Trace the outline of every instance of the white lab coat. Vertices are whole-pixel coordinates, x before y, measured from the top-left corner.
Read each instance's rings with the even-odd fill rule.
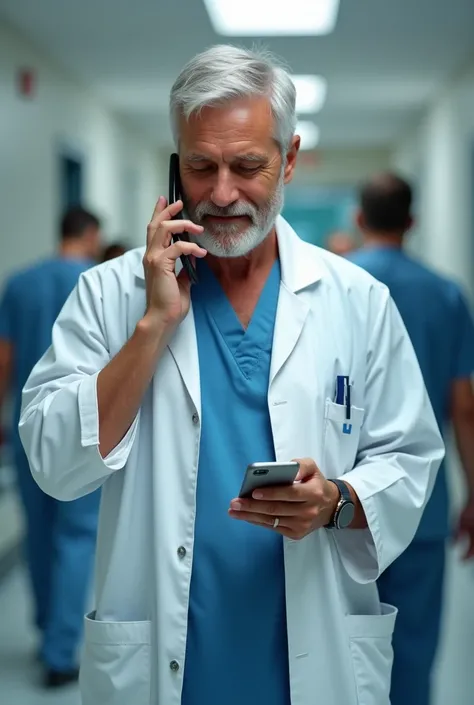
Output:
[[[412,347],[387,289],[357,267],[300,240],[281,217],[277,225],[282,274],[274,338],[268,400],[277,460],[284,461],[297,457],[312,457],[327,477],[346,477],[362,501],[368,522],[368,530],[317,531],[300,541],[284,540],[291,695],[292,705],[387,705],[392,655],[391,638],[397,611],[379,602],[375,579],[410,543],[432,488],[444,449]],[[36,482],[50,495],[68,501],[103,486],[97,556],[95,612],[86,619],[81,681],[83,705],[179,705],[183,677],[192,558],[201,410],[199,368],[193,313],[191,309],[162,356],[136,421],[120,444],[104,461],[98,452],[97,374],[124,345],[145,310],[145,287],[141,248],[84,273],[54,327],[52,347],[34,369],[25,388],[20,433]],[[349,375],[353,383],[352,434],[341,433],[346,411],[333,402],[336,375]]]

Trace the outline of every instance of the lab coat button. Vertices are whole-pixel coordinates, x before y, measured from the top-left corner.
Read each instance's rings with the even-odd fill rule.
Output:
[[[194,425],[197,425],[199,422],[199,415],[196,413],[194,413],[192,417],[192,421]]]
[[[184,546],[180,546],[177,551],[178,555],[179,558],[182,559],[186,556],[186,550]]]
[[[178,672],[180,667],[178,662],[176,660],[172,660],[169,665],[172,672]]]

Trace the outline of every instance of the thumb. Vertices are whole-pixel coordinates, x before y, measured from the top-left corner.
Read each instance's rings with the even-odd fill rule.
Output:
[[[301,459],[294,459],[294,462],[297,462],[299,464],[299,468],[298,473],[296,477],[296,482],[303,482],[308,479],[319,473],[319,470],[316,464],[312,459],[308,458]]]

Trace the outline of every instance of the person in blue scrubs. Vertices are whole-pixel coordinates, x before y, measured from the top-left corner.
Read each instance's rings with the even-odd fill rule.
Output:
[[[467,501],[458,523],[457,533],[467,538],[466,558],[474,558],[474,397],[471,379],[474,372],[474,326],[464,295],[456,283],[439,275],[403,251],[405,238],[413,223],[411,214],[412,192],[410,185],[397,175],[388,173],[375,176],[361,190],[357,221],[364,238],[364,247],[347,257],[388,286],[413,343],[432,405],[441,431],[452,424],[467,486]],[[453,531],[449,518],[449,501],[445,464],[440,469],[434,489],[413,542],[379,579],[380,599],[398,607],[399,611],[394,634],[394,662],[392,676],[391,705],[428,705],[430,701],[430,677],[439,639],[442,608],[446,541]]]
[[[77,679],[77,651],[82,633],[83,616],[85,612],[94,554],[100,493],[96,492],[75,501],[62,503],[44,494],[31,476],[28,461],[21,444],[17,428],[20,415],[22,389],[33,367],[50,345],[53,324],[81,273],[93,265],[100,251],[100,222],[94,215],[80,208],[74,208],[64,215],[61,226],[61,242],[58,256],[46,259],[11,276],[6,284],[0,304],[0,402],[10,387],[13,398],[13,422],[11,443],[18,487],[26,517],[26,554],[34,602],[36,624],[41,634],[40,657],[45,667],[45,684],[50,687],[60,686]]]

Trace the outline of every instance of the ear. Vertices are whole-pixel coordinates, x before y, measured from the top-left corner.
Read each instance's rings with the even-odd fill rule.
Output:
[[[296,135],[292,138],[291,145],[286,155],[286,162],[284,170],[284,183],[286,184],[290,183],[293,177],[294,171],[296,164],[297,156],[300,146],[300,137]]]

